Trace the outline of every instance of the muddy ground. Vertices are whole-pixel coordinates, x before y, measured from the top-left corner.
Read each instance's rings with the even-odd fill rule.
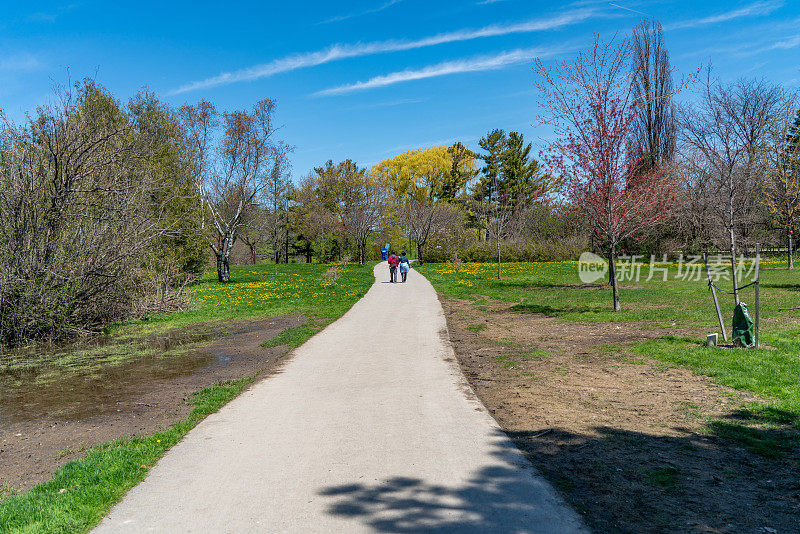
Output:
[[[58,467],[82,455],[87,449],[104,442],[127,436],[152,434],[187,416],[193,408],[189,402],[191,393],[216,383],[258,374],[261,378],[278,369],[288,351],[286,346],[263,348],[260,344],[290,327],[304,324],[304,317],[291,315],[228,324],[194,325],[153,337],[148,343],[157,348],[156,355],[143,356],[124,363],[78,373],[56,380],[18,380],[18,386],[7,379],[0,393],[0,488],[6,493],[25,490],[51,477]],[[165,357],[161,351],[169,351]]]
[[[743,403],[759,399],[714,383],[689,371],[631,355],[625,348],[634,342],[670,334],[699,336],[703,332],[648,330],[646,324],[628,323],[579,325],[565,323],[545,315],[513,312],[500,305],[488,311],[477,310],[471,302],[442,298],[452,341],[460,363],[473,388],[501,426],[596,532],[713,532],[736,533],[800,532],[800,458],[795,452],[774,460],[748,451],[738,442],[716,437],[709,425],[739,418]]]

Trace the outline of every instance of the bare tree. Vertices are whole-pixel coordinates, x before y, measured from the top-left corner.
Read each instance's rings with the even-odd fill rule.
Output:
[[[424,261],[424,251],[429,240],[459,220],[460,214],[456,207],[444,201],[440,201],[426,196],[414,195],[408,195],[401,200],[400,219],[417,247],[417,258],[421,265]]]
[[[501,279],[501,251],[500,244],[502,239],[506,237],[506,232],[516,210],[522,209],[513,203],[514,197],[506,193],[501,186],[499,174],[493,173],[486,176],[481,184],[483,186],[481,192],[473,202],[473,210],[477,221],[481,228],[485,229],[490,238],[494,239],[496,247],[497,259],[497,278]]]
[[[285,167],[287,153],[290,149],[282,142],[273,140],[276,129],[273,123],[273,116],[276,104],[274,100],[266,99],[256,103],[250,112],[242,111],[227,112],[222,114],[223,129],[220,141],[215,145],[214,131],[217,124],[218,116],[213,106],[204,101],[194,106],[185,106],[180,110],[188,136],[192,140],[199,162],[199,182],[213,226],[213,237],[208,244],[216,257],[218,281],[230,280],[229,261],[231,250],[239,235],[240,230],[246,222],[246,212],[269,185],[275,170]]]
[[[730,85],[723,85],[712,79],[709,69],[700,99],[693,107],[683,107],[681,114],[683,162],[705,187],[710,209],[721,227],[725,229],[731,260],[735,303],[739,303],[736,273],[737,238],[753,213],[756,203],[756,179],[763,170],[761,150],[769,119],[773,115],[779,95],[779,89],[762,81],[742,79]]]
[[[781,230],[786,231],[788,269],[793,269],[793,231],[800,218],[800,143],[796,137],[799,134],[795,131],[800,121],[800,96],[797,92],[789,93],[781,92],[774,114],[770,116],[765,129],[765,138],[761,146],[761,155],[764,172],[758,178],[761,200]]]

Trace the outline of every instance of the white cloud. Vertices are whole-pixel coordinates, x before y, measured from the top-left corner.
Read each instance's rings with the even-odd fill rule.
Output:
[[[793,36],[788,38],[774,43],[771,49],[791,49],[800,46],[800,34]]]
[[[624,6],[609,2],[609,5],[613,7],[639,14],[646,16],[651,16],[646,13],[630,8]]]
[[[223,74],[186,84],[171,92],[172,95],[229,84],[255,80],[298,69],[311,67],[348,58],[415,49],[442,44],[510,34],[552,30],[584,21],[595,13],[590,10],[579,10],[561,14],[550,18],[505,25],[492,25],[473,30],[463,30],[439,34],[415,40],[395,40],[349,45],[334,45],[324,50],[287,56],[267,63]]]
[[[785,3],[781,0],[764,1],[756,2],[741,8],[711,16],[683,21],[668,25],[665,25],[665,29],[670,30],[691,28],[725,22],[739,18],[752,16],[767,15],[779,8]]]
[[[365,15],[370,14],[376,13],[384,10],[394,5],[399,3],[404,0],[389,0],[381,5],[377,7],[369,9],[363,11],[341,16],[334,17],[320,22],[319,24],[325,24],[330,23],[337,22]]]
[[[313,96],[329,96],[382,87],[398,83],[467,72],[473,72],[500,69],[507,66],[530,60],[535,57],[550,57],[561,50],[535,48],[531,49],[519,49],[489,56],[480,56],[435,64],[416,70],[409,69],[384,75],[374,77],[366,81],[349,84],[327,89],[318,92]]]

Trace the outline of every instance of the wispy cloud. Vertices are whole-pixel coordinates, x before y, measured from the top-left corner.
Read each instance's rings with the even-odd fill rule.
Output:
[[[772,45],[771,49],[791,49],[800,46],[800,34],[782,40],[777,42]]]
[[[404,0],[389,0],[383,4],[373,8],[358,12],[340,16],[333,17],[329,19],[319,22],[319,24],[324,24],[342,21],[345,20],[369,14],[377,13],[403,1]]]
[[[33,13],[28,17],[28,21],[33,22],[38,22],[53,23],[62,15],[74,9],[79,5],[76,4],[66,4],[49,11],[44,11]]]
[[[236,83],[255,80],[294,70],[316,66],[335,61],[351,58],[377,54],[422,48],[442,44],[519,33],[553,30],[581,22],[595,14],[594,10],[576,10],[548,18],[513,24],[486,26],[482,28],[443,33],[415,40],[395,40],[347,45],[336,44],[324,50],[292,55],[263,64],[188,83],[172,91],[171,95]]]
[[[548,57],[563,51],[563,49],[554,49],[533,48],[529,49],[519,49],[488,56],[480,56],[435,64],[416,70],[410,69],[374,77],[366,81],[334,87],[317,92],[313,96],[326,96],[337,95],[381,87],[410,81],[468,72],[474,72],[500,69],[515,64],[530,60],[535,57]]]
[[[648,14],[637,10],[613,3],[609,2],[609,5],[613,7],[639,14],[646,16],[650,16]]]
[[[669,30],[691,28],[725,22],[736,19],[745,17],[767,15],[771,13],[784,5],[783,0],[773,0],[769,1],[762,1],[753,3],[738,9],[733,10],[702,18],[691,19],[674,23],[664,27]]]

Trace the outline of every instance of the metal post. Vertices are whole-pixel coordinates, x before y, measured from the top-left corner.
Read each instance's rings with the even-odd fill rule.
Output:
[[[717,314],[719,323],[721,329],[723,340],[727,343],[727,338],[723,320],[718,302],[715,288],[713,284],[708,266],[707,259],[707,255],[704,251],[703,258],[710,288],[712,293],[713,299]]]
[[[759,348],[760,347],[759,343],[760,311],[760,249],[759,244],[755,244],[755,249],[756,253],[755,258],[756,265],[755,272],[755,334],[755,342],[754,347]]]

